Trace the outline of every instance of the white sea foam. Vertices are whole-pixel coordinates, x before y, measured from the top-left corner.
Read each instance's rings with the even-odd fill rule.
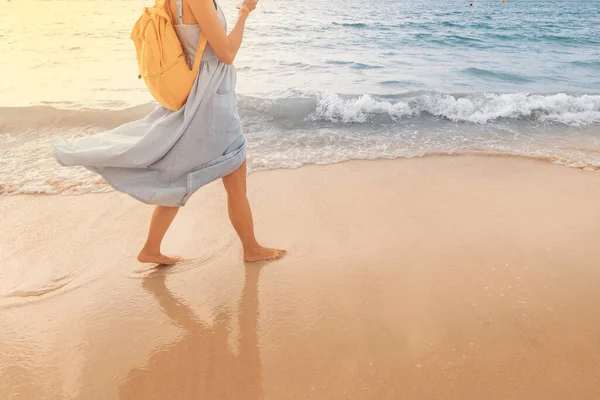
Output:
[[[590,170],[600,170],[599,140],[589,140],[585,148],[581,148],[582,139],[575,137],[567,137],[560,139],[556,137],[542,138],[536,136],[508,135],[479,133],[472,135],[462,135],[458,132],[439,133],[413,132],[400,133],[395,136],[373,135],[363,137],[347,132],[324,130],[303,130],[283,135],[275,129],[248,134],[248,162],[250,171],[297,168],[307,164],[329,164],[358,159],[385,159],[418,157],[429,154],[452,154],[471,153],[515,155],[543,160],[572,167]],[[0,161],[0,195],[30,193],[59,194],[77,194],[108,191],[112,190],[102,178],[81,167],[61,167],[52,156],[52,139],[27,142],[12,148],[10,156]]]
[[[426,114],[456,122],[465,122],[479,124],[484,124],[500,119],[528,119],[579,127],[600,123],[600,95],[578,95],[561,94],[545,95],[520,93],[512,94],[476,94],[464,96],[456,96],[436,93],[419,95],[393,100],[375,99],[369,95],[364,95],[354,98],[343,98],[336,94],[327,93],[320,96],[316,110],[310,115],[310,119],[346,123],[367,123],[372,116],[385,115],[395,119],[402,119]]]

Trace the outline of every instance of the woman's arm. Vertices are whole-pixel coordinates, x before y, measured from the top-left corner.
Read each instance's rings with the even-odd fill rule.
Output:
[[[235,26],[229,35],[224,30],[214,5],[213,0],[190,0],[189,5],[196,20],[201,27],[202,33],[210,44],[215,53],[223,63],[232,64],[241,45],[248,12],[241,12]],[[251,11],[254,10],[258,0],[245,0],[243,5]]]

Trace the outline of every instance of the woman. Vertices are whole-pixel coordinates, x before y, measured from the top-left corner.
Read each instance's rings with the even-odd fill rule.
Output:
[[[229,35],[226,34],[226,22],[223,12],[214,0],[168,0],[168,8],[177,23],[175,27],[191,68],[194,62],[200,31],[208,41],[197,78],[185,106],[176,112],[160,106],[144,118],[94,136],[72,141],[58,140],[55,145],[55,156],[61,165],[81,165],[103,176],[114,188],[148,204],[156,204],[145,245],[138,255],[139,262],[172,265],[177,260],[161,253],[162,240],[178,211],[198,188],[221,177],[228,195],[228,204],[230,220],[243,245],[244,261],[253,262],[279,259],[286,251],[262,247],[255,239],[251,209],[246,196],[246,144],[237,110],[235,92],[236,73],[232,64],[241,45],[246,21],[249,15],[255,8],[258,0],[244,0],[237,23]]]

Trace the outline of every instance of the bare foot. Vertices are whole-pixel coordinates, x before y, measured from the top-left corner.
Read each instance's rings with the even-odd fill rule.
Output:
[[[164,255],[160,253],[154,254],[147,253],[142,250],[139,254],[137,258],[139,262],[146,263],[150,263],[162,265],[173,265],[179,260],[176,258],[172,258]]]
[[[250,263],[255,262],[276,260],[281,258],[288,253],[284,250],[266,248],[262,247],[248,251],[244,252],[244,262]]]

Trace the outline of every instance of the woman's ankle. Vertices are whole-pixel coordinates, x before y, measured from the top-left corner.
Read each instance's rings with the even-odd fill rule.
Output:
[[[259,243],[255,241],[255,242],[245,245],[244,243],[243,248],[244,254],[253,254],[258,252],[263,248]]]
[[[145,254],[156,255],[161,254],[160,247],[153,244],[146,243],[143,247],[140,252],[140,254]]]

